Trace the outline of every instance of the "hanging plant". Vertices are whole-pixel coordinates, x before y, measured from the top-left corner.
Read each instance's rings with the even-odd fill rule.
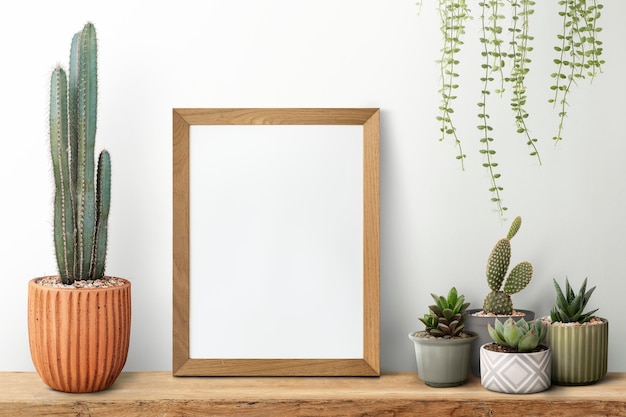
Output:
[[[602,42],[597,39],[597,34],[603,29],[597,25],[603,5],[594,0],[562,0],[558,3],[564,9],[558,13],[562,18],[562,31],[557,36],[559,42],[554,48],[558,55],[554,62],[558,69],[550,76],[555,79],[553,84],[550,88],[554,91],[554,96],[548,101],[558,108],[559,121],[557,133],[552,140],[561,141],[564,120],[567,114],[567,97],[576,81],[584,79],[588,76],[593,80],[605,62],[600,56],[602,52]]]
[[[477,127],[481,135],[480,139],[481,147],[479,151],[484,157],[483,167],[487,169],[491,183],[489,190],[492,194],[491,201],[496,203],[500,212],[504,212],[507,208],[503,206],[500,194],[503,188],[499,183],[500,175],[497,171],[498,164],[495,160],[494,140],[492,136],[493,128],[489,122],[490,116],[488,110],[489,99],[492,92],[491,88],[492,82],[498,82],[500,86],[495,89],[496,94],[502,95],[505,89],[503,71],[505,65],[506,53],[502,52],[502,28],[499,23],[505,17],[500,14],[501,1],[492,0],[478,3],[481,7],[480,22],[481,26],[480,33],[480,41],[482,48],[481,55],[483,60],[481,65],[482,73],[480,78],[481,88],[480,100],[477,104],[479,108],[479,123]]]
[[[512,35],[511,46],[512,51],[510,55],[512,62],[511,74],[507,81],[510,82],[513,95],[511,99],[511,109],[513,110],[517,132],[525,137],[528,145],[531,149],[530,155],[537,157],[539,163],[541,166],[541,159],[538,150],[535,145],[538,139],[532,137],[527,126],[526,120],[529,115],[525,107],[527,98],[525,81],[526,76],[530,69],[529,66],[532,61],[529,54],[534,49],[529,43],[535,38],[529,34],[529,27],[530,17],[534,12],[533,6],[536,2],[529,0],[521,0],[519,1],[510,1],[511,4],[512,20],[510,31]]]
[[[446,137],[452,137],[458,150],[457,158],[460,162],[463,170],[465,156],[453,120],[453,101],[457,98],[456,93],[458,86],[456,80],[459,76],[456,68],[460,61],[457,55],[461,50],[463,43],[461,39],[465,32],[466,21],[470,18],[470,12],[464,0],[454,1],[439,0],[440,28],[443,38],[443,46],[441,50],[442,55],[438,61],[441,79],[439,91],[441,102],[437,119],[440,123],[440,129],[441,135],[439,140],[443,141]]]
[[[531,134],[527,101],[526,77],[531,69],[531,57],[533,36],[529,32],[531,17],[534,13],[535,0],[484,0],[476,2],[479,25],[478,38],[481,48],[479,61],[481,66],[478,108],[479,153],[483,156],[482,167],[487,170],[490,183],[489,191],[500,215],[508,209],[503,202],[500,168],[496,158],[494,127],[491,122],[490,108],[492,97],[501,98],[510,93],[510,107],[516,132],[523,137],[529,149],[529,154],[542,163],[537,145],[538,139]],[[557,69],[551,75],[553,81],[550,87],[553,92],[549,100],[558,112],[558,128],[553,140],[562,141],[562,133],[568,105],[567,98],[577,81],[588,77],[592,79],[599,73],[604,62],[600,57],[602,53],[602,42],[596,37],[602,29],[598,24],[603,6],[596,0],[560,0],[559,22],[557,36],[558,44],[553,48],[557,53],[554,63]],[[452,139],[457,149],[457,157],[464,171],[466,155],[463,150],[461,135],[457,129],[454,105],[457,95],[461,50],[465,42],[466,26],[472,15],[467,0],[437,0],[442,38],[441,58],[437,61],[440,72],[440,102],[437,120],[440,124],[440,141]]]

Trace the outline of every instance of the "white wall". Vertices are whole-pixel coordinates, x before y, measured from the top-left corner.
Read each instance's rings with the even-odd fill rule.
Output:
[[[607,65],[591,91],[585,84],[573,94],[563,143],[555,147],[551,141],[556,121],[547,101],[551,55],[552,33],[557,6],[537,2],[534,29],[536,38],[535,71],[530,74],[531,114],[545,164],[513,155],[526,154],[525,141],[511,133],[509,122],[499,123],[499,150],[509,219],[502,222],[489,202],[488,185],[477,149],[476,90],[463,90],[469,97],[456,105],[465,132],[468,169],[459,171],[452,143],[438,143],[437,92],[438,22],[434,2],[426,2],[419,17],[413,0],[320,0],[313,2],[282,0],[189,1],[164,2],[59,0],[13,2],[0,12],[0,81],[0,136],[3,140],[0,155],[0,275],[4,284],[0,293],[0,371],[32,370],[27,341],[26,316],[27,281],[31,278],[56,272],[51,235],[51,178],[47,139],[48,74],[56,63],[67,63],[71,36],[88,20],[95,22],[99,37],[100,105],[97,146],[111,150],[114,171],[108,274],[129,277],[133,283],[133,330],[127,370],[171,370],[171,169],[171,108],[176,107],[381,107],[381,298],[382,366],[384,370],[415,370],[412,346],[405,335],[422,327],[416,318],[425,312],[432,292],[443,294],[454,284],[478,308],[487,290],[483,269],[491,246],[505,234],[511,217],[521,213],[525,223],[513,243],[513,261],[532,260],[537,274],[527,290],[513,297],[516,305],[546,315],[554,299],[552,277],[580,283],[586,275],[597,289],[591,303],[613,324],[610,339],[610,371],[626,371],[626,359],[618,353],[626,338],[616,324],[622,314],[626,217],[624,190],[626,144],[622,127],[626,90],[620,65],[626,65],[626,27],[620,20],[626,13],[626,1],[606,1],[602,36]],[[477,77],[477,62],[467,56],[463,61],[467,85]],[[507,102],[499,104],[508,116]]]

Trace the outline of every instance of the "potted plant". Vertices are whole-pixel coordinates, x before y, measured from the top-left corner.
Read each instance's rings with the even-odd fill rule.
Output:
[[[43,382],[56,390],[68,392],[93,392],[108,388],[118,377],[126,361],[129,346],[131,307],[130,282],[125,279],[105,276],[104,272],[107,244],[107,226],[110,202],[110,154],[105,150],[101,151],[97,166],[97,181],[94,181],[94,151],[97,109],[97,57],[96,34],[93,24],[87,23],[82,30],[73,37],[70,57],[69,82],[65,71],[58,66],[51,74],[50,101],[50,143],[55,185],[54,210],[54,242],[59,275],[32,279],[28,286],[28,325],[31,356],[35,367]]]
[[[465,303],[465,297],[457,294],[457,290],[453,287],[449,292],[447,297],[430,294],[435,301],[434,305],[429,306],[429,311],[420,320],[425,326],[425,330],[420,332],[412,332],[408,336],[414,343],[419,378],[424,381],[427,385],[435,387],[449,387],[461,385],[466,381],[469,371],[469,362],[472,343],[477,336],[465,330],[465,321],[468,315],[466,311],[470,303]]]
[[[546,334],[546,326],[543,321],[539,319],[528,322],[523,319],[516,320],[509,318],[503,323],[496,319],[494,328],[489,324],[488,329],[493,342],[482,345],[480,349],[481,361],[481,383],[487,389],[498,392],[518,394],[524,394],[540,392],[549,388],[551,384],[551,351],[549,347],[541,344]]]
[[[526,287],[532,279],[533,269],[531,262],[524,261],[514,266],[507,277],[508,268],[509,269],[511,254],[511,245],[510,241],[520,229],[522,220],[518,215],[513,221],[506,237],[499,240],[492,249],[487,262],[486,271],[487,281],[490,291],[484,299],[482,310],[474,309],[468,311],[469,315],[466,324],[467,330],[478,334],[478,340],[472,351],[471,367],[472,373],[476,376],[480,376],[480,347],[491,340],[488,330],[488,324],[493,325],[497,317],[503,318],[514,317],[518,318],[522,317],[529,321],[534,319],[534,312],[527,310],[514,310],[511,295],[517,293]]]
[[[602,379],[606,375],[608,366],[608,319],[593,316],[597,309],[585,311],[586,306],[595,288],[587,289],[587,277],[576,294],[566,278],[564,293],[555,279],[554,284],[557,296],[549,318],[545,318],[548,324],[546,342],[553,352],[552,379],[553,383],[559,385],[585,385],[592,384]]]

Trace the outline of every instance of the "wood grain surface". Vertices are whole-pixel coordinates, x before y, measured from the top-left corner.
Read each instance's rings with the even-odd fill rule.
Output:
[[[494,393],[483,388],[474,376],[463,386],[451,388],[430,388],[420,381],[415,373],[384,374],[380,377],[175,377],[169,372],[124,372],[112,387],[99,393],[69,394],[53,391],[43,384],[35,373],[6,373],[0,373],[0,416],[211,416],[478,416],[549,416],[553,417],[574,416],[592,417],[601,416],[626,416],[626,373],[609,373],[606,378],[594,385],[577,387],[554,386],[546,392],[529,395],[515,395]]]

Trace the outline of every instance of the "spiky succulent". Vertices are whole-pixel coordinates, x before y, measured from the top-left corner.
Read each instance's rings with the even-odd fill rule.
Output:
[[[532,351],[542,342],[545,337],[547,328],[543,321],[538,319],[528,322],[522,318],[515,322],[513,318],[509,318],[503,323],[496,319],[493,327],[488,323],[488,332],[492,339],[498,344],[511,348],[511,351],[522,352],[528,352]]]
[[[552,322],[559,322],[568,323],[577,322],[582,324],[591,320],[596,317],[593,315],[598,309],[586,312],[584,310],[592,294],[596,287],[586,290],[587,282],[587,277],[584,281],[577,294],[575,294],[566,277],[565,293],[564,294],[555,278],[553,280],[557,296],[556,301],[550,313]]]
[[[449,338],[459,336],[464,330],[464,324],[468,314],[466,311],[470,304],[465,302],[465,297],[462,295],[459,296],[455,287],[452,287],[449,292],[447,298],[443,296],[438,296],[431,293],[432,298],[436,301],[434,305],[429,306],[429,312],[419,319],[426,327],[425,331],[431,335],[437,337]]]
[[[483,304],[483,312],[499,315],[509,315],[513,313],[513,304],[510,296],[522,290],[528,285],[532,278],[533,272],[533,268],[531,263],[527,261],[522,262],[513,267],[505,281],[506,274],[509,268],[511,253],[511,246],[510,241],[515,235],[521,227],[521,217],[517,216],[513,221],[510,227],[506,238],[500,239],[495,245],[488,259],[486,270],[487,281],[491,291],[486,297]]]

